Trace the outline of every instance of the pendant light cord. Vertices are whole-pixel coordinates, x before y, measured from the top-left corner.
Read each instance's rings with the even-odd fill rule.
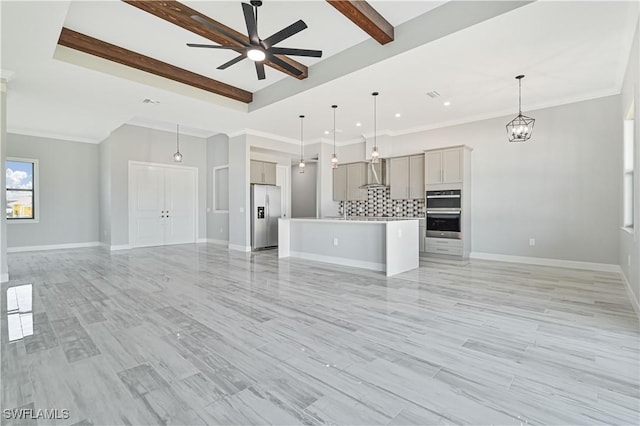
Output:
[[[334,105],[332,106],[333,110],[333,152],[335,156],[336,150],[336,113],[337,105]]]
[[[374,98],[374,147],[377,151],[377,98],[378,92],[373,92],[372,94]]]
[[[301,151],[301,163],[303,160],[303,123],[304,115],[300,115],[299,117],[301,121],[300,122],[300,132],[301,148],[300,153]]]
[[[177,124],[176,140],[177,142],[177,151],[179,154],[179,124]]]
[[[522,116],[521,105],[521,83],[522,79],[526,76],[522,75],[515,76],[518,81],[519,87],[519,116]]]

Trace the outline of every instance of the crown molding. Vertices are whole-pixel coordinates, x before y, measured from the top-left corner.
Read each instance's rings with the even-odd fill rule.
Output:
[[[260,137],[277,141],[294,145],[299,146],[301,141],[276,134],[261,131],[249,128],[235,132],[227,134],[230,139],[236,137],[244,135]],[[304,146],[311,145],[318,143],[328,143],[325,139],[321,138],[313,138],[315,139],[306,140],[303,144]]]
[[[175,124],[166,123],[166,125],[161,123],[148,123],[143,120],[139,120],[134,118],[122,124],[124,125],[128,125],[161,131],[174,134],[176,133]],[[207,134],[204,132],[194,132],[188,127],[180,125],[180,136],[184,135],[204,139],[217,135],[220,132],[211,132]]]
[[[30,129],[19,128],[11,127],[7,127],[7,133],[29,136],[59,140],[73,142],[95,144],[99,144],[105,139],[109,136],[108,134],[103,137],[93,138],[84,137],[75,135],[63,134],[59,134],[45,131]]]
[[[485,120],[499,118],[511,115],[516,116],[518,111],[514,109],[508,109],[470,116],[460,119],[447,121],[393,131],[389,131],[388,135],[393,137],[449,127]],[[591,93],[576,97],[564,98],[560,102],[556,101],[552,102],[535,104],[526,108],[527,113],[534,113],[539,110],[548,108],[559,107],[573,103],[577,103],[620,94],[620,89],[611,88],[606,90]]]

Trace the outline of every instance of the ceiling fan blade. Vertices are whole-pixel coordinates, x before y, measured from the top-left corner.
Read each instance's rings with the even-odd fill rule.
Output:
[[[307,28],[306,22],[299,20],[298,21],[272,35],[263,41],[263,44],[267,49],[283,40],[290,37]]]
[[[245,59],[246,55],[242,54],[237,57],[217,67],[217,69],[222,70],[223,70],[239,62],[244,59]]]
[[[244,46],[249,45],[244,40],[240,38],[236,35],[220,27],[213,24],[205,19],[201,16],[197,15],[192,15],[191,18],[197,22],[206,26],[213,30],[226,36],[230,38],[240,44]]]
[[[283,60],[274,55],[269,55],[269,58],[268,58],[270,62],[279,66],[283,68],[296,75],[301,75],[302,71],[289,64]]]
[[[258,78],[258,80],[263,80],[267,77],[265,75],[265,71],[264,64],[261,62],[255,62],[255,66]]]
[[[260,41],[257,32],[257,25],[254,13],[252,6],[248,4],[243,2],[242,5],[247,31],[251,44],[260,46]]]
[[[237,51],[241,51],[242,49],[240,48],[228,46],[214,45],[205,44],[191,43],[186,43],[187,46],[192,47],[201,48],[222,49],[232,50]]]
[[[315,57],[319,58],[322,57],[322,51],[317,50],[313,50],[292,48],[277,47],[273,47],[269,49],[270,53],[274,54],[289,55],[298,56]]]

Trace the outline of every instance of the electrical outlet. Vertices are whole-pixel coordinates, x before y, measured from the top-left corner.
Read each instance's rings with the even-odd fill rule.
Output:
[[[206,210],[208,213],[211,212],[211,208],[208,207]]]
[[[535,238],[530,238],[529,241],[529,245],[531,246],[535,246]]]
[[[223,232],[223,228],[221,228],[223,227],[219,228],[219,232],[222,233]]]
[[[240,207],[239,210],[240,213],[244,213],[244,207]]]
[[[333,240],[333,244],[334,246],[338,246],[339,244],[338,238],[334,237]]]
[[[398,238],[402,238],[402,229],[398,229]]]

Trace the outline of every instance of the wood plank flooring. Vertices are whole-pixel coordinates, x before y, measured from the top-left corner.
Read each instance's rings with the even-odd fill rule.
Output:
[[[10,254],[11,281],[1,287],[1,409],[69,410],[68,420],[10,419],[1,411],[2,424],[116,424],[367,425],[456,424],[535,425],[640,424],[640,335],[638,323],[618,274],[481,261],[453,264],[422,261],[419,269],[389,278],[374,272],[294,259],[279,260],[273,250],[254,255],[232,252],[215,245],[187,245],[109,253],[99,248]],[[7,289],[32,283],[33,334],[8,342]]]

